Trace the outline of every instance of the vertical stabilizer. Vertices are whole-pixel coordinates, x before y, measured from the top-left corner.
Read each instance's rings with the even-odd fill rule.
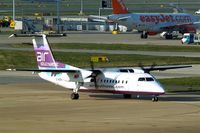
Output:
[[[39,70],[40,69],[45,68],[45,69],[48,68],[65,68],[65,64],[57,62],[56,62],[54,58],[50,47],[48,43],[48,41],[46,37],[46,35],[42,35],[40,36],[36,36],[33,40],[34,51],[35,51],[37,61],[38,65]]]
[[[128,12],[128,10],[125,5],[123,1],[124,0],[112,0],[113,14],[127,14]]]

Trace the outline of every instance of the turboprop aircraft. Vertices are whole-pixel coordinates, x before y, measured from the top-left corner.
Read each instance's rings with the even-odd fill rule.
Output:
[[[95,69],[89,70],[83,69],[66,64],[59,62],[55,60],[47,39],[45,34],[42,35],[33,35],[36,37],[31,41],[33,41],[33,45],[35,53],[38,66],[38,69],[14,69],[17,71],[32,71],[37,73],[43,79],[53,83],[69,89],[73,91],[71,95],[71,99],[79,99],[78,91],[99,93],[100,92],[104,93],[123,94],[124,98],[131,98],[131,94],[139,94],[137,95],[144,94],[151,95],[153,101],[158,101],[158,96],[164,94],[165,91],[161,84],[157,81],[155,77],[150,74],[150,71],[157,70],[163,70],[179,68],[192,67],[188,66],[156,67],[151,67],[147,68],[141,67],[143,69],[119,69],[119,71],[102,71],[99,69]]]
[[[159,33],[166,32],[168,33],[165,36],[166,39],[172,39],[173,37],[172,31],[178,31],[182,34],[187,33],[196,33],[196,29],[200,27],[200,23],[198,17],[195,16],[191,14],[185,13],[129,13],[129,12],[124,3],[123,0],[112,0],[113,14],[106,17],[104,17],[104,19],[108,21],[112,21],[120,25],[124,25],[125,26],[129,29],[135,29],[139,31],[142,31],[141,36],[142,40],[143,38],[147,39],[149,35],[155,35]],[[102,17],[98,19],[102,19],[103,17]]]

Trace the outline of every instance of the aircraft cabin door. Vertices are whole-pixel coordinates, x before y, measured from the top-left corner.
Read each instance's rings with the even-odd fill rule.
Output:
[[[142,91],[145,86],[145,80],[147,80],[143,77],[142,77],[138,79],[137,84],[137,91],[140,92]]]

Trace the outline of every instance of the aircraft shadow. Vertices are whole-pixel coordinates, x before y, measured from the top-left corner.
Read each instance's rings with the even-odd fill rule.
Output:
[[[200,103],[200,92],[176,92],[174,93],[168,93],[162,96],[159,96],[159,101],[166,101],[183,102],[195,102],[199,101]],[[123,95],[111,94],[91,94],[88,96],[96,98],[96,100],[127,100],[123,98]],[[146,95],[140,95],[139,99],[138,97],[137,99],[137,95],[132,95],[132,100],[151,100],[152,96]],[[129,100],[131,99],[127,99]]]

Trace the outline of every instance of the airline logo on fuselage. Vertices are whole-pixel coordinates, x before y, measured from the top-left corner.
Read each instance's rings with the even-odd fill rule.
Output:
[[[192,21],[191,16],[185,15],[167,15],[162,14],[158,15],[140,15],[140,18],[139,18],[141,22],[154,23],[163,23],[167,22],[182,23],[191,23]]]

